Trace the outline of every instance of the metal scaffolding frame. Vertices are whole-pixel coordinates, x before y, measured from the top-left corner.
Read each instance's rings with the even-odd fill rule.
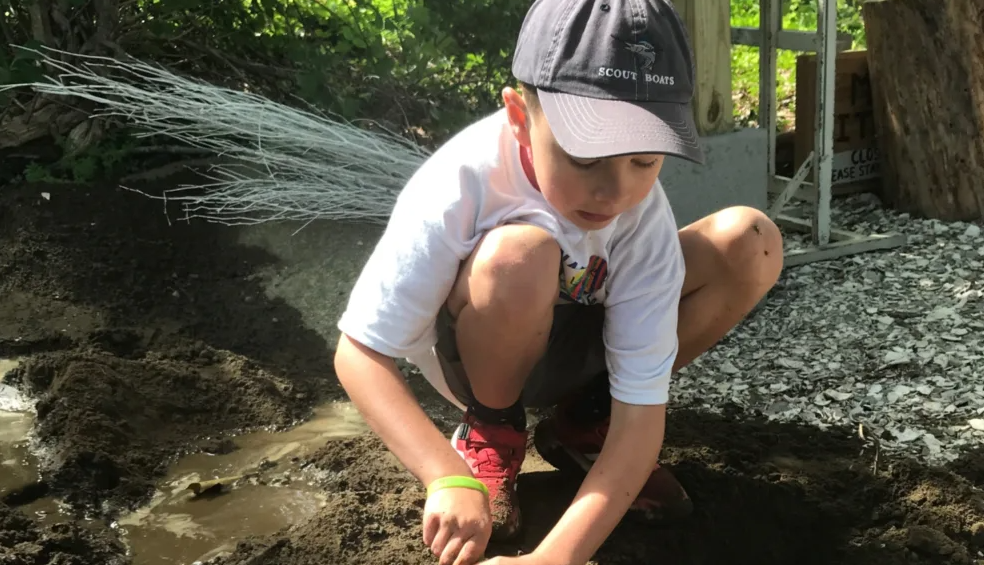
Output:
[[[831,228],[831,214],[835,72],[837,53],[850,48],[850,39],[838,41],[836,0],[817,0],[818,25],[816,31],[782,30],[782,0],[759,0],[760,10],[760,28],[732,27],[731,44],[759,47],[760,55],[760,126],[767,131],[767,165],[768,193],[777,193],[768,215],[785,229],[812,234],[812,245],[807,248],[786,252],[784,262],[787,267],[867,252],[896,248],[906,243],[904,234],[863,234]],[[777,102],[776,94],[777,54],[780,49],[817,53],[817,103],[814,148],[792,178],[776,174]],[[802,187],[813,187],[813,221],[792,217],[781,212]],[[806,181],[812,172],[812,182]]]

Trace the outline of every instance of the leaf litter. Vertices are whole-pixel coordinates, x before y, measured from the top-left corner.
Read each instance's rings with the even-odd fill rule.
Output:
[[[977,224],[916,218],[883,208],[874,194],[861,194],[832,202],[832,227],[867,234],[899,232],[908,237],[904,247],[786,268],[775,287],[757,309],[715,347],[679,372],[671,389],[673,405],[717,411],[722,404],[733,403],[777,421],[805,423],[824,429],[834,426],[864,427],[866,435],[877,437],[881,451],[911,456],[931,464],[953,461],[967,449],[984,444],[984,287],[978,281],[984,274],[984,234]],[[810,246],[809,236],[784,230],[786,250]],[[801,204],[787,208],[786,214],[807,218],[810,211]]]

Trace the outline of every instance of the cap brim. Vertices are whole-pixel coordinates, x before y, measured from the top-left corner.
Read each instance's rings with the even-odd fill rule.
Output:
[[[559,144],[567,153],[576,158],[589,159],[631,154],[650,153],[674,155],[698,164],[704,164],[704,155],[699,142],[692,107],[686,104],[666,103],[639,103],[591,98],[561,93],[539,90],[537,96],[553,134]]]

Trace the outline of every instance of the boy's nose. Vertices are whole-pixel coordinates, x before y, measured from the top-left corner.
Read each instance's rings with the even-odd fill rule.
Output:
[[[619,183],[613,180],[613,181],[599,183],[593,190],[593,196],[596,201],[613,201],[618,200],[623,191]]]

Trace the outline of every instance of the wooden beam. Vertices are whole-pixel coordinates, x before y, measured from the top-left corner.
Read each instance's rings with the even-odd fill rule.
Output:
[[[696,71],[695,117],[700,135],[710,135],[732,131],[734,127],[732,94],[731,49],[730,0],[679,0],[675,5],[687,27],[694,51]]]
[[[801,52],[816,52],[819,48],[817,35],[815,31],[780,30],[777,36],[777,42],[779,49]],[[759,28],[741,27],[733,27],[731,31],[731,40],[733,45],[743,45],[757,47],[761,46],[761,34]],[[850,50],[853,46],[853,38],[848,32],[838,32],[836,51],[841,52]]]
[[[810,263],[830,260],[852,255],[880,251],[886,251],[907,245],[907,237],[903,234],[896,233],[864,235],[846,230],[832,229],[830,236],[831,241],[827,244],[810,246],[806,248],[786,251],[784,255],[784,268],[802,265]],[[777,225],[791,231],[803,233],[811,233],[813,229],[812,221],[781,214],[776,217]]]

